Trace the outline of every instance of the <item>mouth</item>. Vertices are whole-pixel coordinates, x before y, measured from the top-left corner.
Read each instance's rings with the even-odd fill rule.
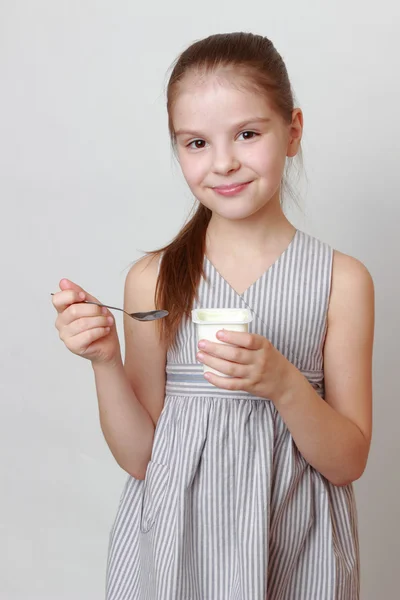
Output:
[[[233,183],[228,185],[224,185],[212,187],[213,191],[225,196],[230,195],[234,195],[244,190],[252,181],[247,181],[249,182],[241,182]]]

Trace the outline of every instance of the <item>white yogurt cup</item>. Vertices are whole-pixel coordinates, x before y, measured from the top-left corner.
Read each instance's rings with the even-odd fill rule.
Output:
[[[224,329],[232,331],[248,332],[249,324],[253,319],[250,309],[202,308],[192,310],[192,320],[197,326],[198,341],[204,339],[214,342],[224,344],[216,336],[217,332]],[[203,365],[204,372],[210,372],[220,376],[229,377],[210,367]]]

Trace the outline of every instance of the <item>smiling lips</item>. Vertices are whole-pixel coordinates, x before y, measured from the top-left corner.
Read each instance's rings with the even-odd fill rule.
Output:
[[[243,183],[237,183],[228,185],[224,185],[211,188],[217,193],[224,196],[232,196],[237,194],[244,190],[251,182],[251,181]]]

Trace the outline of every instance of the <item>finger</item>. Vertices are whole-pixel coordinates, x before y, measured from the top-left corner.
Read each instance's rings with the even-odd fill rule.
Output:
[[[197,358],[201,363],[206,365],[210,367],[231,377],[244,378],[248,375],[248,366],[232,362],[227,361],[204,353],[198,353]]]
[[[70,280],[63,278],[59,283],[60,288],[62,291],[67,290],[72,290],[78,293],[78,295],[81,291],[85,296],[84,300],[91,300],[89,301],[99,302],[99,300],[90,294],[84,289],[82,287],[75,283]]]
[[[246,332],[238,332],[226,330],[219,330],[216,335],[218,339],[226,343],[234,345],[251,350],[257,350],[261,348],[263,343],[265,342],[265,338],[259,335]]]
[[[210,383],[216,387],[223,389],[234,391],[246,391],[247,385],[247,380],[239,378],[222,377],[210,372],[205,372],[204,376]]]
[[[74,321],[69,325],[68,330],[68,334],[71,338],[77,336],[86,331],[89,331],[94,329],[112,327],[113,323],[112,317],[100,316],[94,317],[85,317]]]
[[[110,328],[99,327],[93,329],[87,330],[75,336],[70,340],[69,349],[73,352],[77,354],[84,355],[90,345],[102,338],[103,338],[110,333]]]
[[[200,352],[204,352],[210,355],[232,362],[242,364],[251,364],[254,358],[251,352],[247,349],[235,346],[211,342],[207,340],[200,340],[198,345]]]
[[[79,303],[75,303],[67,307],[65,311],[62,315],[62,321],[64,325],[68,325],[73,322],[79,319],[100,316],[104,315],[107,316],[111,316],[110,311],[106,308],[91,304],[88,304],[80,302]]]
[[[59,292],[55,293],[52,297],[53,306],[54,306],[58,313],[64,312],[67,308],[73,304],[78,303],[82,303],[83,301],[82,296],[81,298],[76,290],[69,289]]]

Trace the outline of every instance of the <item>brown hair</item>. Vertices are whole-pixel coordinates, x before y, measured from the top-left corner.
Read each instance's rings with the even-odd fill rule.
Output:
[[[167,86],[167,104],[169,132],[173,148],[177,148],[172,118],[172,109],[182,81],[189,72],[204,75],[210,74],[222,69],[230,70],[243,79],[259,93],[266,95],[275,110],[287,123],[291,124],[294,99],[284,61],[268,37],[241,32],[213,35],[196,42],[186,49],[176,60]],[[196,202],[197,209],[186,224],[172,241],[166,246],[149,254],[162,255],[162,259],[155,294],[156,307],[168,310],[169,316],[159,322],[162,339],[169,345],[174,344],[182,316],[189,317],[203,271],[205,248],[206,232],[212,214],[209,208]]]

